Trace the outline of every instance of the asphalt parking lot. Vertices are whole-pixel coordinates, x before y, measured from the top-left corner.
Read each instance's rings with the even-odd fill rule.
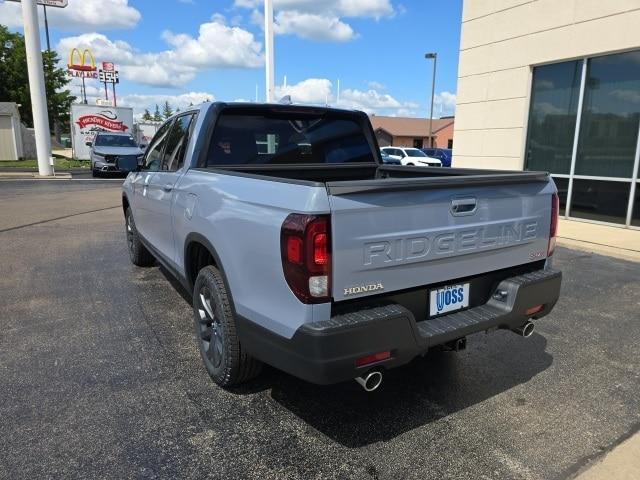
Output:
[[[242,388],[226,391],[214,386],[204,371],[194,340],[189,296],[158,267],[140,269],[130,264],[126,250],[118,181],[0,181],[0,248],[2,264],[0,282],[0,478],[183,478],[490,479],[566,479],[640,429],[640,264],[559,248],[555,265],[564,271],[563,295],[553,314],[538,322],[536,332],[529,340],[504,331],[470,337],[467,350],[459,353],[434,353],[386,374],[381,390],[367,395],[354,381],[330,387],[315,386],[268,368],[258,380]]]

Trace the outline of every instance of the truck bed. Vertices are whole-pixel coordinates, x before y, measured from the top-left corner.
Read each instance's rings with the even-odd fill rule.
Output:
[[[548,182],[550,176],[545,172],[532,172],[497,170],[430,167],[417,167],[369,164],[371,165],[293,165],[289,166],[273,165],[247,165],[227,167],[206,168],[202,170],[233,175],[254,177],[268,180],[309,185],[326,184],[331,190],[331,194],[354,193],[358,191],[377,191],[431,187],[438,188],[454,186],[486,185],[495,184],[522,183],[535,181]]]

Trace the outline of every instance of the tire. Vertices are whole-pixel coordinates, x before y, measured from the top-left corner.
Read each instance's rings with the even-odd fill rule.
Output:
[[[200,270],[195,282],[193,294],[193,306],[196,337],[203,362],[208,373],[215,383],[222,387],[231,387],[247,381],[257,376],[261,371],[262,363],[247,354],[243,349],[238,339],[235,320],[230,300],[220,273],[214,266],[206,266]]]
[[[95,178],[99,176],[98,171],[93,168],[92,169],[92,177]]]
[[[137,266],[144,267],[154,265],[155,261],[153,256],[142,243],[138,234],[130,207],[128,207],[125,216],[125,230],[129,255],[132,263]]]
[[[412,163],[408,163],[405,165],[410,166],[416,166]]]

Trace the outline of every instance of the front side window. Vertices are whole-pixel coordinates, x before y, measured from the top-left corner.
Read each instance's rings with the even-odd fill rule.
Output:
[[[373,163],[375,159],[372,146],[366,136],[362,125],[357,118],[324,112],[314,113],[293,111],[289,112],[244,113],[231,110],[221,114],[216,124],[207,155],[207,166],[262,165]]]

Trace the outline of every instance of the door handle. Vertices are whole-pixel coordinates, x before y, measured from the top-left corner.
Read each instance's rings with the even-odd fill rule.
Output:
[[[452,200],[451,205],[451,213],[455,216],[462,216],[471,215],[475,213],[477,206],[477,199],[473,198],[466,198],[462,199],[456,199]]]
[[[173,189],[173,185],[171,184],[166,184],[163,186],[163,190],[167,192],[169,192]]]

